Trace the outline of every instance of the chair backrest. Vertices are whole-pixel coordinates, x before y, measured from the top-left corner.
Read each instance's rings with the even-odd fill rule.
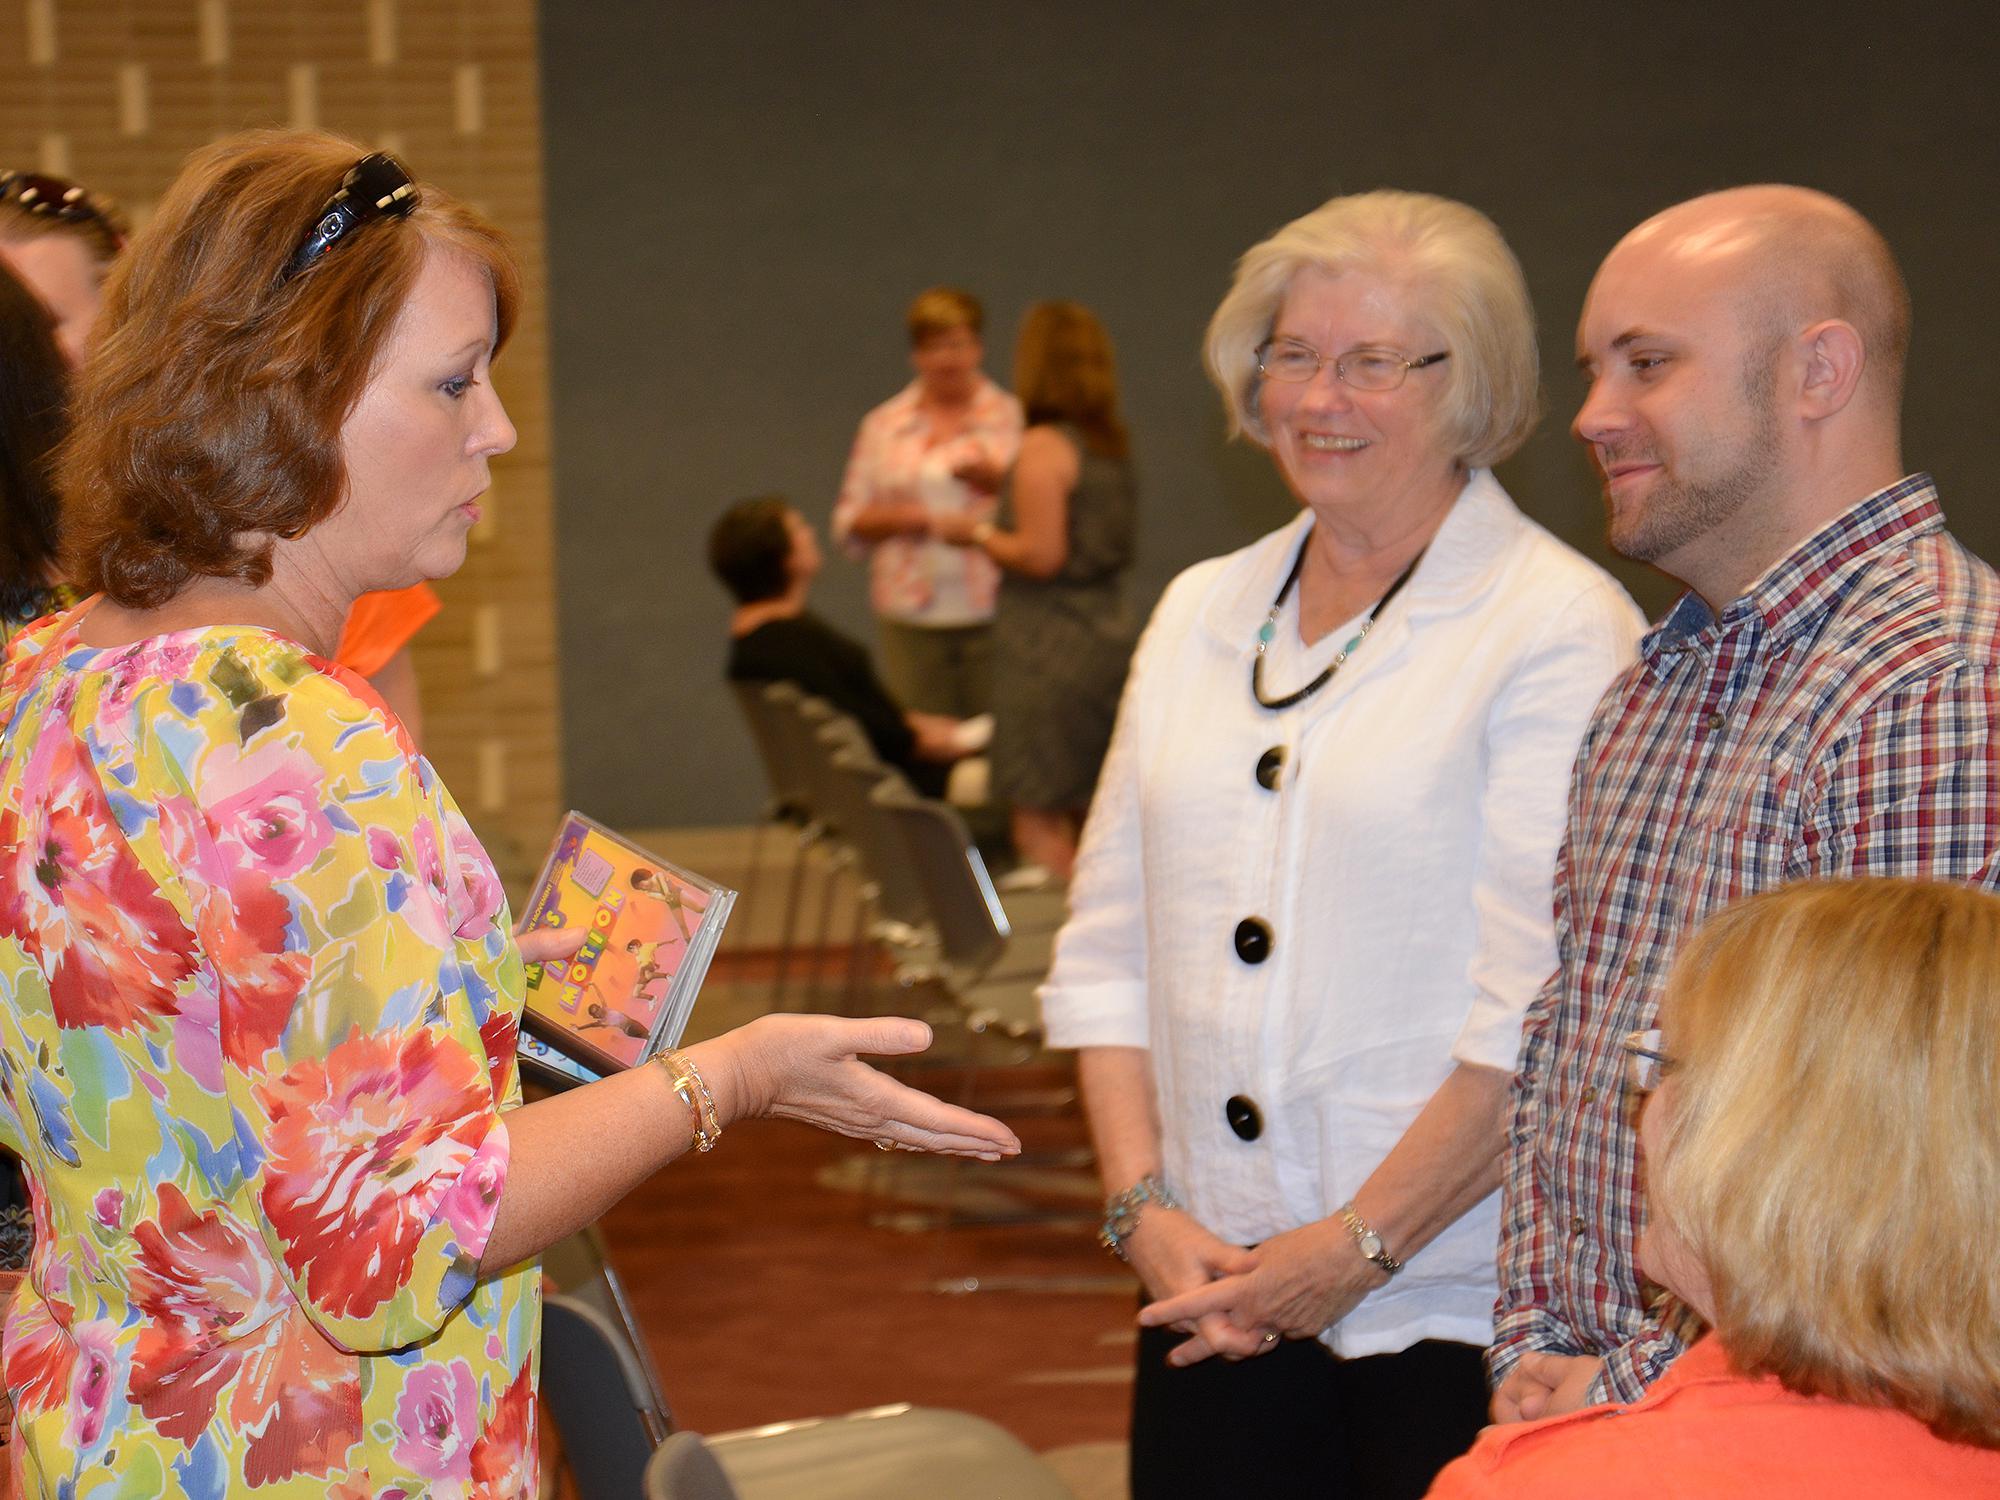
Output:
[[[802,695],[794,683],[738,682],[730,684],[763,764],[770,791],[771,815],[802,824],[809,817],[803,779],[784,721]]]
[[[980,1500],[1071,1500],[1071,1492],[1057,1474],[1013,1436],[986,1419],[965,1412],[904,1406],[857,1411],[841,1417],[783,1424],[709,1437],[706,1444],[741,1493],[752,1495],[798,1495],[820,1500],[936,1500],[940,1497],[976,1497]]]
[[[766,687],[765,698],[792,794],[821,831],[830,831],[831,820],[825,803],[824,764],[826,753],[815,738],[820,727],[837,712],[822,699],[803,692],[795,684],[781,683]]]
[[[645,1495],[648,1500],[740,1500],[740,1494],[700,1435],[684,1431],[673,1434],[655,1452],[645,1471]]]
[[[660,1414],[654,1411],[650,1383],[635,1351],[612,1319],[585,1301],[557,1293],[544,1298],[541,1379],[541,1394],[561,1439],[579,1500],[629,1500],[640,1492],[649,1458],[666,1435]]]
[[[912,795],[907,788],[884,782],[870,796],[889,811],[926,898],[943,953],[961,982],[970,982],[997,961],[1011,934],[1007,916],[981,857],[957,811],[948,805]]]
[[[906,842],[887,807],[873,800],[875,787],[888,780],[910,797],[916,796],[898,772],[868,755],[844,747],[836,750],[829,763],[839,816],[875,889],[879,915],[913,929],[929,927],[932,917],[925,890],[908,852]]]
[[[542,1254],[542,1270],[555,1291],[594,1308],[616,1327],[622,1339],[622,1355],[631,1358],[650,1398],[643,1412],[646,1421],[659,1437],[673,1430],[673,1421],[655,1363],[651,1358],[643,1331],[622,1280],[609,1260],[608,1248],[599,1225],[592,1224],[550,1245]]]
[[[834,838],[851,846],[852,837],[847,825],[853,820],[843,806],[844,788],[836,783],[831,764],[835,750],[858,739],[865,746],[865,733],[846,715],[824,699],[805,694],[794,707],[794,719],[789,731],[795,735],[801,770],[815,814]]]

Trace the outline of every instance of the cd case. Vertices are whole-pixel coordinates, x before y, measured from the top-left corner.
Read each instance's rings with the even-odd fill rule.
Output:
[[[582,927],[588,936],[574,957],[528,965],[519,1055],[523,1065],[551,1084],[570,1085],[636,1065],[678,1043],[738,893],[667,861],[572,810],[565,817],[527,905],[527,927]]]

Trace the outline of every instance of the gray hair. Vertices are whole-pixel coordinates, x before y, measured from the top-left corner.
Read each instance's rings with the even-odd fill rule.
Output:
[[[1444,366],[1443,429],[1454,456],[1467,468],[1490,466],[1517,451],[1540,419],[1539,376],[1535,318],[1521,269],[1496,226],[1480,212],[1455,201],[1422,193],[1380,190],[1335,198],[1290,223],[1242,255],[1231,287],[1211,319],[1204,343],[1205,368],[1224,398],[1232,436],[1243,432],[1267,447],[1270,439],[1256,408],[1261,384],[1255,351],[1267,339],[1294,276],[1308,266],[1333,275],[1363,269],[1395,278],[1411,287],[1423,317],[1436,327],[1452,356]]]

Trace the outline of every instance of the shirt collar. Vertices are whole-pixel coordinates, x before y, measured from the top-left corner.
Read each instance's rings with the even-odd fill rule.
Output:
[[[1767,570],[1738,598],[1716,615],[1698,593],[1689,590],[1640,642],[1640,657],[1658,672],[1671,656],[1693,645],[1697,636],[1714,626],[1725,630],[1757,619],[1775,646],[1816,627],[1861,571],[1885,555],[1905,549],[1914,538],[1942,530],[1944,522],[1933,479],[1919,472],[1871,494],[1825,525]]]
[[[1448,612],[1481,593],[1500,564],[1507,542],[1525,522],[1509,496],[1488,469],[1473,470],[1399,597],[1402,602],[1392,613],[1409,618]],[[1217,639],[1246,653],[1254,650],[1258,631],[1313,522],[1309,512],[1234,556],[1201,614],[1204,625]]]
[[[892,419],[899,430],[908,430],[922,424],[920,381],[914,379],[890,401]],[[989,409],[995,398],[1004,396],[1004,392],[988,377],[981,373],[976,378],[975,389],[968,407],[969,418],[975,424],[989,419]]]

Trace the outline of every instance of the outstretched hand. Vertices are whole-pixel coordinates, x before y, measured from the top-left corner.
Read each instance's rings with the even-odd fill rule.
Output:
[[[860,1060],[863,1055],[898,1056],[923,1052],[933,1040],[928,1024],[897,1017],[858,1019],[817,1015],[767,1015],[724,1037],[736,1055],[748,1114],[795,1120],[838,1134],[890,1144],[905,1149],[994,1160],[1020,1151],[1018,1137],[998,1120],[954,1106],[901,1083]]]

